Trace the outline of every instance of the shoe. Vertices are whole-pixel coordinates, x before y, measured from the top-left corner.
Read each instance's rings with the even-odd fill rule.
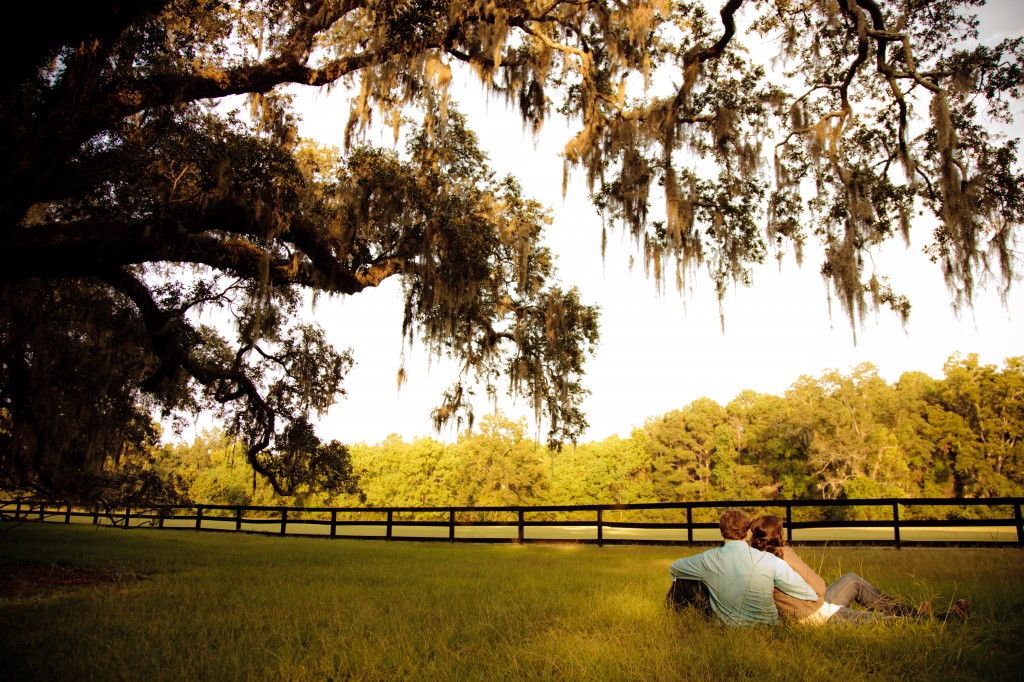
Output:
[[[949,621],[954,616],[959,620],[964,621],[968,618],[969,612],[969,602],[965,599],[958,599],[944,615],[943,621]]]

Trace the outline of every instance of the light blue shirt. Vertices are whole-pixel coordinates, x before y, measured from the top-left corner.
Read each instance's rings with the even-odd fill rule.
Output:
[[[779,619],[772,595],[774,587],[798,599],[817,600],[817,593],[786,562],[773,555],[752,548],[743,540],[728,540],[721,546],[693,556],[679,559],[671,564],[670,573],[673,579],[682,578],[700,581],[707,587],[712,608],[722,621],[731,625],[775,624]]]

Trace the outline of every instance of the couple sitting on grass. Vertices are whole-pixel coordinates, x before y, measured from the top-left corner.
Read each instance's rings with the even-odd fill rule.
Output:
[[[752,522],[745,513],[737,509],[729,509],[721,515],[719,526],[725,542],[722,546],[673,562],[670,567],[673,583],[666,600],[675,610],[690,604],[709,617],[714,613],[722,622],[731,625],[775,624],[781,615],[786,620],[815,625],[827,623],[884,623],[908,616],[933,617],[931,606],[927,601],[915,608],[906,605],[879,590],[854,573],[846,573],[829,586],[783,540],[783,522],[779,517],[771,515],[760,516]],[[968,611],[968,601],[961,599],[942,617],[966,619]],[[848,608],[855,603],[864,608]]]

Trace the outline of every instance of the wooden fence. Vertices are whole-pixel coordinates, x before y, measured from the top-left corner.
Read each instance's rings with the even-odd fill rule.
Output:
[[[318,507],[201,505],[148,508],[89,509],[34,500],[0,500],[0,521],[13,522],[29,520],[139,527],[372,539],[465,542],[571,542],[605,544],[706,544],[720,541],[716,519],[721,510],[734,506],[752,513],[773,513],[784,517],[789,541],[806,544],[870,544],[900,547],[905,544],[1024,546],[1023,497],[977,499],[907,498],[824,500],[756,500],[563,506],[451,507]],[[872,519],[863,520],[834,518],[835,507],[861,510]],[[957,507],[960,518],[928,518],[928,512],[940,507]],[[976,518],[981,507],[986,518]]]

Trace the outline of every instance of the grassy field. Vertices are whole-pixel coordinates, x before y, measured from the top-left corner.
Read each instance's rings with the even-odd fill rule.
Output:
[[[965,623],[909,622],[886,628],[781,626],[737,630],[702,621],[694,613],[670,614],[662,607],[670,561],[695,550],[662,547],[510,546],[364,541],[117,529],[105,527],[33,523],[0,527],[0,563],[75,566],[99,569],[122,580],[0,599],[0,680],[471,680],[526,679],[587,680],[1019,679],[1024,666],[1024,558],[1020,549],[947,549],[807,548],[800,553],[829,580],[850,569],[909,600],[931,599],[937,606],[963,596],[971,599],[972,617]]]

